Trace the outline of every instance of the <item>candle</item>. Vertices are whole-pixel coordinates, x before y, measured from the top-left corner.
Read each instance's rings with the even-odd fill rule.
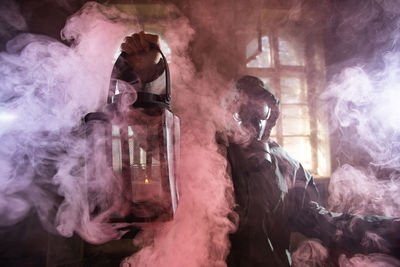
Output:
[[[158,180],[153,179],[147,175],[145,175],[146,170],[140,168],[141,170],[139,171],[141,175],[137,176],[141,178],[136,178],[136,179],[132,181],[132,200],[134,203],[145,202],[152,202],[159,201],[161,197],[162,193],[162,186],[160,181]]]

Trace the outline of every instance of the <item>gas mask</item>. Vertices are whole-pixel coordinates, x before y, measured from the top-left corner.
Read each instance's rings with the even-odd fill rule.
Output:
[[[265,141],[269,138],[271,130],[275,126],[279,113],[279,100],[266,88],[261,80],[252,76],[244,76],[237,81],[234,87],[228,96],[225,105],[228,131],[234,142],[243,143],[256,140],[261,141]]]

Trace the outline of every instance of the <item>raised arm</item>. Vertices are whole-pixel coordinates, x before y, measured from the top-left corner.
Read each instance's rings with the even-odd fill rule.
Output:
[[[392,255],[398,258],[400,257],[400,219],[373,215],[363,215],[349,214],[330,212],[320,205],[315,197],[316,188],[310,175],[307,179],[308,174],[301,165],[297,172],[298,186],[293,187],[289,192],[288,199],[291,207],[289,221],[293,231],[301,233],[310,238],[316,238],[320,240],[328,247],[332,250],[344,253],[352,254],[361,253],[366,254],[378,252]]]

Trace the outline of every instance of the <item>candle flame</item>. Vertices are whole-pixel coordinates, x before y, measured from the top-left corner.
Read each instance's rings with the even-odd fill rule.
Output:
[[[147,184],[149,184],[149,179],[147,178],[146,177],[144,183]]]

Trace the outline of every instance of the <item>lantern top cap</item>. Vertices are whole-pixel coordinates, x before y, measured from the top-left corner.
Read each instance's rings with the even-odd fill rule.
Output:
[[[162,58],[159,63],[163,65],[163,71],[165,71],[165,94],[157,94],[146,92],[137,92],[137,96],[136,102],[131,106],[136,107],[144,107],[158,105],[170,109],[171,95],[170,77],[170,73],[167,61],[165,56],[162,52],[158,45],[150,43],[150,48],[156,50],[160,53]],[[122,52],[115,63],[112,72],[107,103],[110,104],[114,102],[114,98],[116,94],[117,88],[117,83],[119,79],[129,84],[134,87],[139,81],[133,70],[126,61],[126,57],[129,55],[125,52]]]

